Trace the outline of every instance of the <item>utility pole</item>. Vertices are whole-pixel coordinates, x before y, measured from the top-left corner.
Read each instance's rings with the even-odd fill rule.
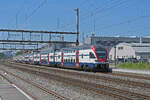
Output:
[[[115,68],[117,63],[116,60],[116,43],[114,49],[114,54],[115,66]]]
[[[16,14],[16,31],[18,27],[18,14]]]
[[[117,48],[118,38],[114,39],[115,46],[114,47],[115,51],[114,49],[114,54],[115,66],[116,68],[117,62]]]
[[[16,14],[16,31],[18,28],[18,14]],[[16,32],[16,34],[17,34],[17,33]]]
[[[76,27],[77,33],[76,46],[80,45],[79,44],[79,9],[77,8],[75,9],[76,13]]]
[[[84,45],[84,31],[82,34],[82,41]]]

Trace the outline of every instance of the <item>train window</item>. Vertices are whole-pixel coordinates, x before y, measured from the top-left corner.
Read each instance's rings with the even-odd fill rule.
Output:
[[[59,54],[58,59],[60,59],[60,55]]]
[[[73,59],[71,59],[71,62],[73,62]]]
[[[94,54],[91,52],[89,54],[90,59],[91,58],[96,58]]]
[[[83,59],[83,55],[82,53],[82,57]]]

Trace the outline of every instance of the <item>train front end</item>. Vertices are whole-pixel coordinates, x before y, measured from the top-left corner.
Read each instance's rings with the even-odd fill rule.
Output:
[[[108,57],[108,53],[107,49],[106,49],[102,47],[91,46],[91,48],[95,57],[94,64],[95,62],[94,70],[96,71],[109,72],[110,71],[109,66]]]

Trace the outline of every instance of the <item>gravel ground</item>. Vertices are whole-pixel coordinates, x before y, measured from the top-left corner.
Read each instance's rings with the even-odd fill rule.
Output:
[[[113,71],[120,72],[125,72],[138,74],[142,74],[149,75],[150,77],[150,71],[148,70],[143,70],[131,69],[120,69],[116,68],[118,69],[113,69]]]
[[[11,84],[9,82],[2,77],[0,75],[0,84]]]
[[[51,90],[55,91],[55,92],[60,94],[65,97],[69,98],[71,100],[111,100],[113,99],[106,96],[93,94],[83,89],[70,86],[67,85],[56,81],[44,78],[45,77],[38,76],[34,74],[23,72],[19,70],[15,69],[11,69],[3,66],[0,66],[1,67],[5,68],[5,69],[14,73],[22,77],[33,81],[34,82],[39,84]],[[18,80],[9,75],[8,76],[9,78],[13,78],[14,81],[18,82],[18,84],[22,85],[22,87],[24,87],[31,93],[40,100],[57,100],[55,99],[51,99],[52,97],[44,93],[43,93],[38,89],[34,87],[29,86],[29,85],[19,81],[19,83]]]
[[[5,74],[6,77],[10,79],[11,79],[11,81],[15,82],[18,86],[22,88],[26,91],[31,94],[35,97],[38,99],[36,100],[57,100],[57,98],[53,97],[55,96],[49,95],[48,94],[33,86],[18,79],[8,74],[7,75]],[[4,74],[4,72],[0,71],[1,74]]]
[[[141,87],[133,86],[130,85],[129,87],[129,85],[121,84],[116,83],[102,80],[93,79],[86,77],[86,78],[81,76],[73,75],[69,75],[66,73],[62,73],[56,72],[49,70],[47,70],[41,69],[48,73],[55,74],[62,76],[68,77],[76,79],[78,79],[91,82],[104,85],[111,86],[116,88],[125,90],[133,92],[142,94],[150,96],[150,89]],[[119,76],[115,76],[108,74],[98,73],[94,73],[86,72],[87,73],[86,74],[93,75],[99,75],[97,76],[102,77],[104,76],[110,78],[115,78],[128,81],[132,81],[144,83],[149,83],[150,85],[150,81],[149,80],[139,79],[132,78]],[[83,73],[85,74],[85,72],[79,71],[69,70],[67,70],[69,72],[72,71],[76,73]],[[59,69],[60,70],[65,70],[67,69]],[[47,68],[50,69],[52,68]],[[32,64],[31,66],[33,66]]]

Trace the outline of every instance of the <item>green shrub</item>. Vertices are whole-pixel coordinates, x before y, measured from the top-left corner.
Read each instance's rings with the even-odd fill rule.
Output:
[[[140,62],[136,63],[122,63],[117,65],[118,68],[122,68],[133,69],[142,69],[146,70],[149,69],[150,71],[150,63],[143,63]]]

